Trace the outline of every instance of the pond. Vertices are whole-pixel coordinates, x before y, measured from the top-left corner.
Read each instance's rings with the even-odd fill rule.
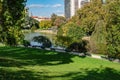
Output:
[[[55,34],[45,33],[41,32],[43,33],[39,32],[28,32],[24,34],[25,36],[25,40],[26,40],[30,42],[32,41],[34,37],[39,36],[44,36],[50,40],[55,47],[55,39],[56,35]]]

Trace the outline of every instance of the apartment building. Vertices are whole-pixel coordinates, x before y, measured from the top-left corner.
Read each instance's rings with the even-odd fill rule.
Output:
[[[85,3],[91,1],[89,0],[64,0],[65,8],[65,17],[69,19],[70,18],[75,14],[76,10],[77,10],[82,7]]]

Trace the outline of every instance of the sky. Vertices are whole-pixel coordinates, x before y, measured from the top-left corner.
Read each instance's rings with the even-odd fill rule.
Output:
[[[26,7],[30,8],[29,9],[29,14],[32,14],[34,16],[50,17],[52,13],[53,14],[54,13],[58,15],[64,15],[64,0],[27,0]]]

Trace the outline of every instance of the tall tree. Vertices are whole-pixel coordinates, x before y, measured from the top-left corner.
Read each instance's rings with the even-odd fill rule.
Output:
[[[65,17],[59,16],[57,16],[54,22],[54,26],[57,26],[58,28],[65,24],[66,22],[66,21]]]
[[[89,40],[88,43],[89,41],[88,47],[89,51],[93,52],[94,53],[105,53],[106,51],[106,27],[105,25],[107,25],[103,22],[105,22],[104,20],[105,10],[104,5],[102,0],[96,0],[98,1],[94,0],[91,0],[91,2],[84,4],[84,6],[76,12],[76,14],[72,19],[72,21],[76,23],[81,26],[86,33],[86,35],[90,36],[90,39],[87,40]],[[101,47],[102,45],[102,49]]]
[[[68,22],[70,23],[67,23],[58,29],[57,38],[57,40],[55,40],[59,43],[57,44],[61,44],[63,46],[67,47],[71,44],[75,42],[79,42],[83,39],[82,38],[85,34],[81,27],[78,25],[72,22]]]
[[[106,47],[106,48],[107,48],[105,53],[106,53],[110,56],[115,57],[119,57],[120,59],[120,0],[106,0],[106,2],[103,2],[103,0],[92,0],[91,2],[87,4],[79,10],[77,12],[75,16],[73,17],[72,21],[77,23],[78,24],[83,27],[83,28],[86,32],[86,33],[90,35],[95,44],[98,44],[99,50],[101,50],[100,46],[101,47],[105,47],[105,46],[102,46],[102,44],[106,44]],[[99,45],[100,43],[101,45]]]
[[[14,46],[21,43],[23,38],[23,35],[21,29],[22,25],[21,25],[24,21],[24,9],[26,0],[3,0],[2,11],[1,18],[2,20],[1,25],[1,29],[0,34],[1,32],[0,41],[2,42],[6,44],[6,45],[10,45]]]
[[[83,27],[87,34],[87,35],[91,35],[95,28],[96,23],[100,20],[103,20],[103,16],[102,16],[104,13],[105,12],[103,8],[102,9],[103,6],[101,5],[103,5],[101,0],[99,0],[95,1],[97,0],[93,0],[89,3],[84,4],[84,6],[76,12],[76,14],[73,18],[72,20],[74,20],[72,21],[78,24],[82,26],[80,27]]]
[[[57,17],[57,16],[54,12],[51,16],[52,26],[54,26],[54,23]]]
[[[106,26],[107,34],[108,32],[107,39],[107,43],[108,55],[114,57],[118,57],[120,60],[120,0],[108,0],[107,3],[106,7],[106,11],[105,20],[107,24]]]
[[[65,24],[66,22],[66,18],[62,16],[59,16],[53,13],[51,16],[51,18],[52,26],[56,26],[58,28]]]
[[[0,0],[0,33],[2,30],[2,26],[1,28],[2,20],[2,3],[3,5],[2,0]],[[1,37],[1,32],[0,35]]]

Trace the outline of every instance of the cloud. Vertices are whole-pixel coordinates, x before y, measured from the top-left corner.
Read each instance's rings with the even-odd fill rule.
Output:
[[[51,7],[57,8],[58,7],[62,7],[62,4],[56,4]]]
[[[46,8],[50,7],[55,8],[62,7],[62,4],[59,4],[49,5],[37,4],[30,4],[32,5],[28,5],[27,7],[32,8]]]
[[[60,10],[58,10],[57,9],[56,13],[60,14],[64,12]]]
[[[27,7],[32,8],[42,8],[46,6],[39,4],[38,4],[32,4]]]

